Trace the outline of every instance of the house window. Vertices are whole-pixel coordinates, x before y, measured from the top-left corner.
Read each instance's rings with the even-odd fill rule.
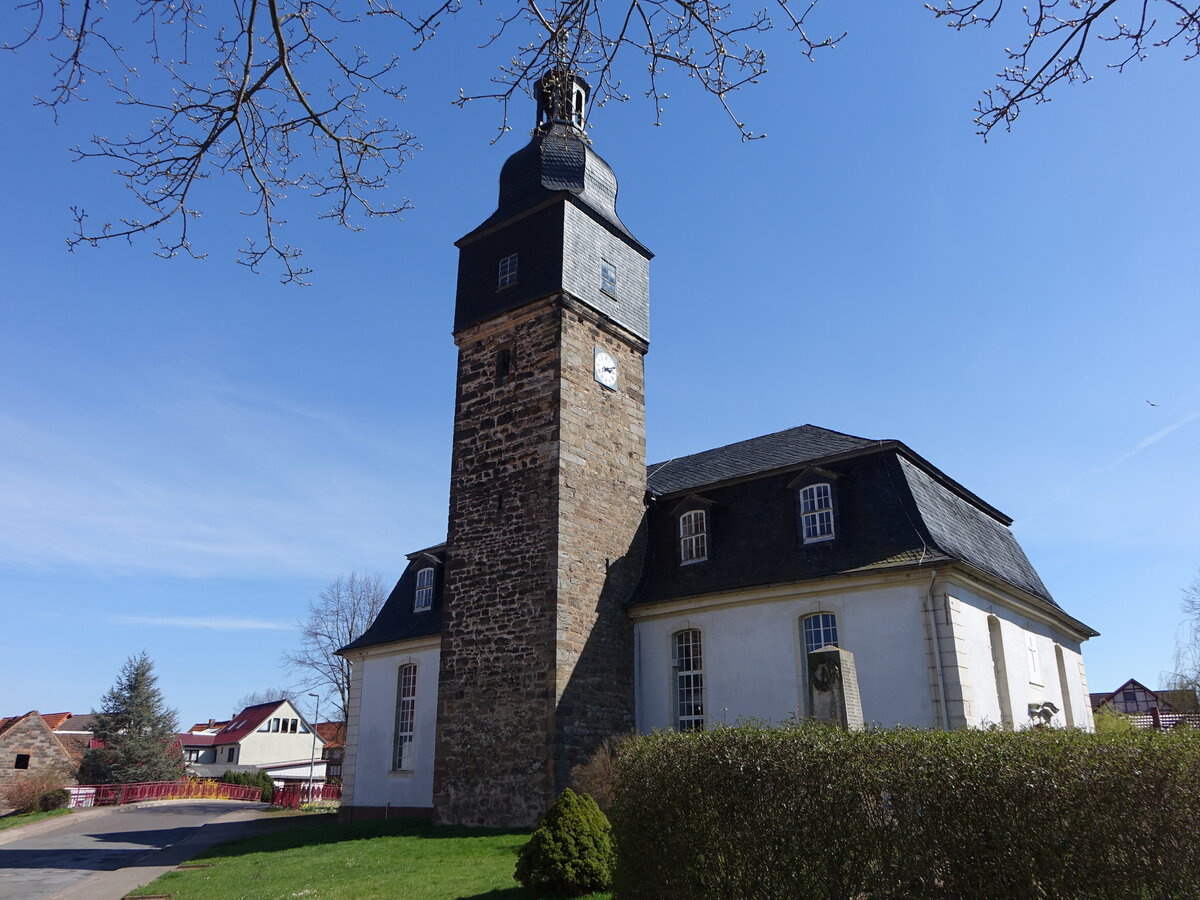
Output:
[[[617,270],[615,265],[602,259],[600,272],[601,280],[601,291],[615,298],[617,291]]]
[[[800,493],[801,516],[803,539],[805,543],[830,539],[834,537],[834,527],[831,489],[829,483],[819,483],[803,488]]]
[[[29,768],[30,760],[30,754],[16,754],[15,760],[13,768],[26,770]]]
[[[416,687],[416,664],[409,664],[400,667],[398,675],[397,701],[394,748],[394,770],[412,771],[413,763]]]
[[[290,724],[289,733],[296,733],[297,731],[298,722],[296,718],[290,719]]]
[[[260,732],[269,732],[271,723],[269,719],[264,721],[262,725],[258,730]]]
[[[276,733],[280,731],[280,718],[272,718],[272,724],[271,731]]]
[[[673,665],[675,672],[675,683],[676,705],[675,725],[679,732],[704,731],[704,681],[700,630],[689,629],[675,634],[673,640]]]
[[[835,614],[828,613],[819,613],[802,619],[802,631],[806,654],[825,647],[839,647]]]
[[[232,746],[228,748],[227,757],[227,763],[233,763],[234,761],[236,748]]]
[[[434,570],[431,566],[417,571],[415,596],[414,601],[414,611],[425,611],[430,609],[432,604],[434,577]]]
[[[500,260],[498,270],[498,289],[503,288],[516,283],[518,279],[518,254],[512,254]]]
[[[682,514],[679,519],[680,553],[681,564],[702,561],[707,558],[706,514],[704,510],[696,510]]]

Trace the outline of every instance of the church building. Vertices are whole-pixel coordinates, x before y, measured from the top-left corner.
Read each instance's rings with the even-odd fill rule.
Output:
[[[465,825],[530,826],[547,809],[576,766],[608,735],[656,729],[697,730],[749,718],[779,722],[816,716],[848,724],[1014,728],[1037,722],[1092,727],[1081,644],[1096,633],[1056,604],[1009,529],[1012,520],[897,440],[861,438],[809,425],[646,466],[643,360],[649,345],[649,251],[628,231],[616,212],[617,181],[583,130],[589,85],[575,75],[551,70],[536,84],[537,122],[530,142],[504,163],[496,212],[458,242],[460,255],[453,336],[459,351],[447,540],[415,552],[373,625],[339,652],[353,663],[343,776],[343,819],[410,814]]]

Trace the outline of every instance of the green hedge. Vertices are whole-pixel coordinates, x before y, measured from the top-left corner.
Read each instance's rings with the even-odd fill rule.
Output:
[[[1200,897],[1200,733],[1188,732],[1097,735],[1058,730],[945,732],[906,730],[850,732],[817,726],[768,729],[746,726],[695,734],[656,733],[633,740],[621,751],[612,821],[617,849],[616,895],[623,900],[666,896],[696,898],[974,898],[1086,898],[1090,900]]]
[[[222,783],[262,788],[262,802],[270,803],[273,799],[274,791],[274,781],[268,773],[258,770],[252,772],[246,771],[236,772],[228,769],[218,780]]]

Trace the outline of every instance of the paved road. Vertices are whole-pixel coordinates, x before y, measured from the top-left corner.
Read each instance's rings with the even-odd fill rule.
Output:
[[[277,816],[265,819],[265,804],[213,800],[209,801],[172,801],[82,811],[0,834],[0,900],[116,900],[135,887],[144,884],[215,843],[271,829],[281,824]]]

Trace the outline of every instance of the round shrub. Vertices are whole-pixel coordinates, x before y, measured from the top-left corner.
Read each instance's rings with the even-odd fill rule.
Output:
[[[38,809],[41,811],[50,811],[65,808],[70,800],[70,792],[64,788],[58,788],[42,793],[38,801]]]
[[[528,843],[520,849],[516,866],[515,879],[527,888],[562,892],[576,896],[610,888],[615,861],[610,823],[593,799],[588,794],[578,795],[566,788],[542,818]]]

